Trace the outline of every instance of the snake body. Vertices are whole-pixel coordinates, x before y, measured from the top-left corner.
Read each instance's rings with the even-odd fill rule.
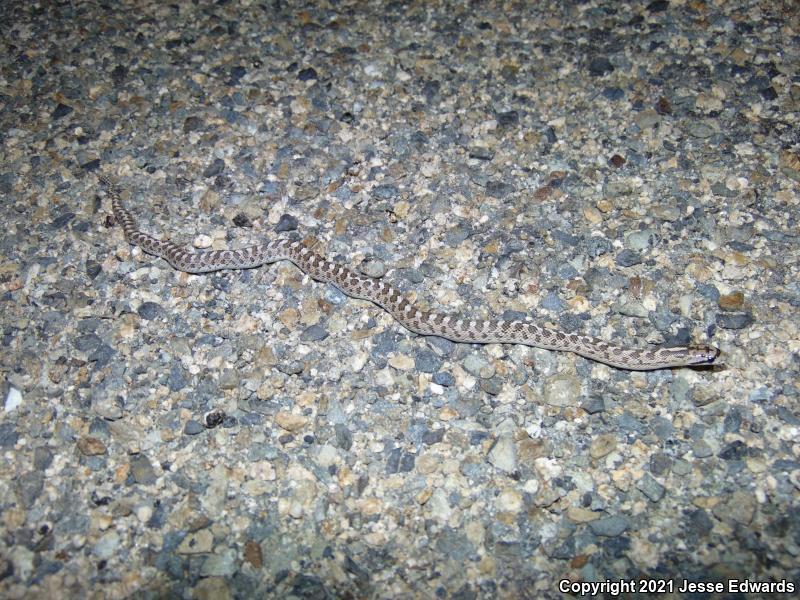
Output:
[[[455,342],[520,344],[558,351],[568,351],[617,368],[633,370],[650,370],[673,367],[711,365],[719,355],[719,349],[705,346],[671,347],[647,349],[626,348],[592,337],[543,327],[528,321],[488,319],[467,319],[436,312],[422,311],[402,296],[400,291],[385,282],[361,275],[316,253],[303,242],[289,239],[277,239],[266,243],[235,250],[188,251],[175,243],[157,239],[139,230],[135,219],[123,205],[118,188],[105,178],[99,177],[110,197],[116,222],[121,226],[129,243],[139,246],[146,253],[163,258],[175,269],[190,273],[204,273],[228,269],[247,269],[283,260],[289,260],[315,280],[332,284],[348,296],[370,301],[388,312],[404,327],[418,334],[444,337]]]

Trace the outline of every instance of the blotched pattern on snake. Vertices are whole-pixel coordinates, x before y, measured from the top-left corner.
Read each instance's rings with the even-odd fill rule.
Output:
[[[386,310],[404,327],[419,334],[438,336],[457,342],[522,344],[552,350],[572,352],[593,360],[623,369],[646,370],[684,366],[708,365],[714,363],[720,350],[708,346],[641,349],[623,347],[592,337],[544,327],[529,321],[462,318],[441,313],[423,311],[404,298],[396,288],[382,281],[364,276],[319,255],[302,242],[288,239],[277,239],[266,243],[235,250],[187,251],[172,242],[159,240],[139,230],[131,213],[123,207],[118,188],[105,178],[99,177],[111,199],[114,216],[129,242],[139,246],[144,252],[163,258],[176,269],[191,273],[203,273],[226,269],[246,269],[282,260],[289,260],[315,280],[332,284],[349,296],[370,301]]]

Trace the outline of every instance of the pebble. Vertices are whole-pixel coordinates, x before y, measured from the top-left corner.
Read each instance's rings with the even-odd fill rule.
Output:
[[[196,435],[206,430],[203,424],[196,420],[190,419],[185,423],[184,428],[184,434],[192,436],[192,435]]]
[[[463,367],[467,372],[475,377],[493,377],[494,371],[490,364],[483,356],[473,353],[466,357],[463,362]]]
[[[81,453],[86,456],[93,456],[105,454],[107,451],[105,444],[100,440],[94,437],[87,436],[79,439],[77,443],[77,446]]]
[[[285,411],[279,411],[274,418],[276,424],[283,429],[293,433],[302,430],[308,422],[307,418],[301,415],[297,415],[293,413]]]
[[[618,254],[615,260],[616,264],[622,267],[631,267],[642,263],[643,261],[641,254],[629,249],[625,249]]]
[[[502,434],[497,439],[488,454],[488,461],[495,467],[507,473],[513,473],[517,470],[516,451],[514,440],[512,434]]]
[[[207,557],[203,563],[200,572],[201,576],[206,577],[230,577],[238,570],[237,561],[237,552],[233,549],[224,549],[220,554],[214,553]]]
[[[434,384],[444,387],[451,387],[455,385],[456,381],[452,374],[445,372],[434,373],[432,380]]]
[[[730,313],[726,314],[722,313],[718,314],[716,318],[716,322],[718,326],[724,329],[730,329],[734,330],[745,329],[754,323],[754,319],[751,313],[743,312],[741,313]]]
[[[207,529],[202,529],[190,533],[185,537],[176,550],[178,554],[192,555],[197,554],[206,554],[211,552],[213,544],[213,534]]]
[[[636,486],[649,499],[654,502],[660,501],[663,497],[665,493],[665,487],[656,481],[653,477],[646,473],[643,477],[638,480]]]
[[[441,368],[442,360],[435,354],[432,351],[423,349],[419,351],[415,354],[415,361],[414,368],[418,371],[425,373],[435,373]]]
[[[275,226],[275,232],[281,233],[289,231],[293,231],[298,229],[298,219],[292,215],[286,214],[282,214]]]
[[[156,482],[156,473],[150,461],[145,455],[139,454],[130,458],[130,469],[131,475],[136,483],[144,485],[150,485]]]
[[[308,327],[303,331],[300,337],[301,341],[306,342],[318,342],[327,338],[329,334],[324,328],[316,324]]]
[[[113,530],[105,533],[103,535],[92,547],[92,552],[98,560],[107,560],[113,557],[117,551],[121,543],[121,539],[119,534]]]
[[[572,375],[566,374],[562,374],[549,378],[545,384],[544,395],[544,399],[547,404],[551,406],[566,407],[579,406],[580,384],[577,378]]]
[[[619,536],[630,528],[630,522],[626,517],[619,515],[613,515],[600,518],[589,522],[589,526],[592,532],[596,535],[606,537],[615,537]]]

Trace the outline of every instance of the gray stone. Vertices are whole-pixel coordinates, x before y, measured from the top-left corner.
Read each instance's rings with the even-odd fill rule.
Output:
[[[514,473],[517,469],[517,464],[516,449],[513,437],[510,433],[500,434],[488,454],[488,462],[497,468],[509,473]]]
[[[738,313],[721,313],[716,315],[716,324],[723,329],[729,329],[736,330],[743,329],[753,324],[754,320],[753,315],[748,312],[742,312]]]
[[[630,524],[626,517],[619,515],[612,515],[589,522],[589,526],[595,535],[607,537],[616,537],[620,535],[629,528]]]
[[[196,435],[201,433],[205,431],[205,427],[201,423],[193,419],[189,419],[186,423],[184,427],[184,434],[189,435]]]
[[[419,371],[425,373],[434,373],[441,367],[442,361],[435,353],[429,350],[424,349],[417,352],[415,356],[415,368]]]
[[[304,330],[300,337],[301,340],[307,342],[309,341],[314,342],[323,340],[329,336],[328,332],[324,328],[317,324],[310,326]]]
[[[120,545],[120,535],[113,529],[104,534],[92,547],[92,552],[99,560],[107,560],[113,557],[116,553]]]
[[[217,554],[212,554],[206,558],[200,571],[201,575],[205,577],[228,577],[234,574],[237,569],[237,554],[235,550],[228,548]]]
[[[640,264],[644,261],[639,253],[629,249],[624,249],[619,253],[615,259],[616,264],[623,267],[629,267]]]
[[[663,498],[666,488],[657,481],[649,474],[645,473],[645,475],[637,481],[636,485],[639,490],[652,501],[657,502]]]
[[[147,485],[153,484],[156,480],[156,475],[153,467],[146,455],[138,454],[130,458],[130,473],[136,483]]]

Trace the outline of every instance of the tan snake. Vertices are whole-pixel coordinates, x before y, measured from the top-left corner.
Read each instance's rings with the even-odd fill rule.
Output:
[[[247,269],[282,260],[289,260],[315,280],[330,283],[349,296],[370,301],[386,310],[404,327],[419,334],[438,336],[457,342],[519,344],[560,351],[568,351],[614,367],[633,370],[650,370],[670,367],[711,365],[719,355],[719,350],[708,346],[641,349],[621,347],[596,338],[543,327],[527,321],[507,320],[466,319],[439,313],[420,310],[391,285],[356,273],[344,266],[330,261],[311,250],[304,242],[287,239],[280,239],[236,250],[187,251],[172,242],[159,240],[139,230],[135,219],[123,206],[118,188],[104,177],[99,177],[111,199],[114,216],[129,243],[137,245],[146,253],[163,258],[175,269],[190,273],[204,273],[227,269]]]

